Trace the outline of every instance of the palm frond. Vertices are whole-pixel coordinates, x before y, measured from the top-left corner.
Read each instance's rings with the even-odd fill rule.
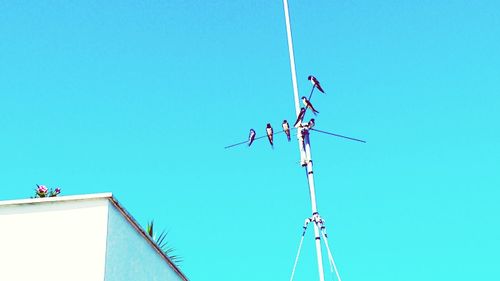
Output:
[[[146,231],[151,238],[153,238],[153,227],[154,221],[150,221],[152,222],[148,222],[146,227]]]
[[[155,233],[154,232],[154,222],[153,220],[149,222],[148,222],[146,227],[146,231],[147,233],[161,250],[174,264],[179,265],[180,262],[182,262],[182,258],[180,256],[171,254],[176,251],[176,249],[168,245],[168,242],[166,238],[168,233],[168,231],[164,230],[160,232],[160,233],[157,237]]]

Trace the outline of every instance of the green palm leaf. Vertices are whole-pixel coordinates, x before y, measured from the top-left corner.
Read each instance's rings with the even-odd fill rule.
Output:
[[[148,222],[146,227],[146,231],[147,233],[161,250],[174,264],[178,265],[182,262],[182,258],[181,257],[177,255],[173,255],[173,252],[175,252],[175,249],[169,245],[167,239],[166,239],[168,232],[164,230],[160,232],[160,233],[157,237],[155,233],[154,232],[154,222],[153,220],[149,222]]]

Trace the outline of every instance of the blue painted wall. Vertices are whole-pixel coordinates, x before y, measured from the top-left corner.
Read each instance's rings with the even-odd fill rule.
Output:
[[[139,234],[114,206],[110,202],[109,212],[106,255],[105,281],[115,281],[132,280],[136,281],[175,280],[183,280],[163,258],[148,242],[143,236]]]

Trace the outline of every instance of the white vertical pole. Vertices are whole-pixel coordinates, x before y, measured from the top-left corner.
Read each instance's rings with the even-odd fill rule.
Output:
[[[314,184],[311,155],[308,130],[306,128],[303,133],[301,127],[297,131],[297,137],[299,141],[299,148],[301,156],[301,165],[306,166],[306,171],[309,184],[313,216],[317,215],[317,210],[314,186]],[[296,112],[296,116],[298,116],[300,112],[299,96],[296,75],[291,26],[287,0],[283,0],[284,11],[285,15],[288,44],[290,63],[295,105]],[[324,281],[324,276],[321,249],[319,229],[316,223],[314,223],[315,240],[319,275],[320,281]]]
[[[291,27],[290,20],[288,5],[288,0],[283,0],[284,10],[285,16],[288,45],[290,64],[291,73],[292,79],[292,83],[294,94],[294,100],[296,113],[296,117],[300,114],[300,107],[298,87],[297,82],[295,65],[293,44]],[[297,137],[299,141],[299,149],[301,157],[301,165],[305,165],[304,160],[303,144],[303,140],[299,130],[297,130]]]
[[[306,168],[308,181],[311,195],[311,199],[312,209],[313,215],[317,213],[317,208],[315,194],[314,182],[313,171],[313,165],[311,153],[311,149],[309,137],[309,130],[304,130],[304,139],[306,158],[307,164]]]
[[[283,0],[284,12],[285,14],[286,26],[288,45],[290,64],[291,73],[293,90],[294,94],[294,100],[296,113],[296,117],[298,117],[300,110],[299,94],[298,89],[296,74],[294,54],[292,35],[290,20],[288,5],[288,0]],[[301,165],[305,165],[304,158],[305,154],[303,150],[304,146],[303,145],[303,139],[301,135],[300,130],[297,130],[297,136],[299,145],[299,149],[301,158]]]
[[[293,46],[292,35],[288,6],[288,2],[287,0],[283,0],[284,10],[286,22],[286,25],[288,44],[289,53],[291,72],[293,89],[294,93],[294,97],[296,113],[296,116],[298,116],[300,111],[299,96],[296,75],[295,64]]]
[[[304,140],[307,164],[306,169],[307,176],[309,185],[311,204],[313,214],[313,218],[318,215],[317,209],[315,193],[314,181],[313,172],[313,165],[309,137],[309,131],[304,129]],[[324,281],[324,274],[322,256],[320,234],[319,227],[314,219],[314,225],[315,243],[317,255],[317,259],[319,276],[320,281]]]

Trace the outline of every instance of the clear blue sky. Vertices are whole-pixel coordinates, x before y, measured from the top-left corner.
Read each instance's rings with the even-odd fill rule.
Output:
[[[303,220],[311,214],[305,174],[299,166],[296,140],[288,144],[283,135],[277,135],[273,151],[264,138],[253,146],[224,150],[223,146],[246,139],[251,127],[261,136],[268,121],[278,130],[283,119],[295,119],[282,2],[276,1],[27,1],[0,1],[0,199],[29,198],[36,183],[62,188],[64,195],[111,191],[142,225],[154,218],[159,228],[168,228],[171,244],[185,260],[180,267],[191,280],[288,280],[299,241]],[[344,281],[381,280],[500,280],[498,269],[500,246],[500,123],[500,1],[316,1],[290,0],[300,92],[304,95],[311,89],[306,77],[312,73],[320,80],[328,95],[315,95],[314,104],[320,112],[316,120],[317,128],[366,139],[367,145],[318,134],[312,135],[319,213],[326,219],[337,264]],[[309,228],[295,280],[317,280],[312,232]]]

